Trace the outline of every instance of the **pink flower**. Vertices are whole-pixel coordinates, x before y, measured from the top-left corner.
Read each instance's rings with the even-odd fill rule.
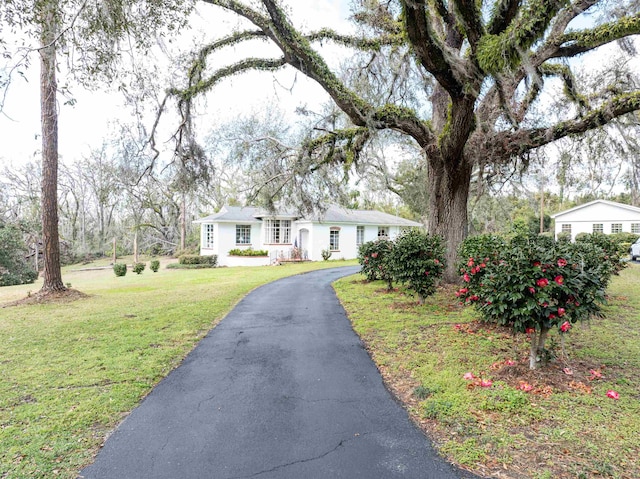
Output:
[[[549,283],[548,279],[544,278],[541,278],[536,281],[537,286],[541,288],[547,286]]]
[[[434,262],[436,265],[440,264],[439,260],[438,259],[434,259]]]
[[[510,366],[512,366],[516,364],[515,361],[511,360],[505,360],[505,365]]]
[[[567,367],[565,368],[563,368],[563,372],[567,375],[573,375],[573,370],[571,368]]]
[[[533,388],[533,386],[526,382],[522,381],[521,381],[518,387],[518,389],[524,391],[524,392],[528,392],[532,390]]]
[[[618,401],[619,398],[619,393],[613,390],[608,390],[606,394],[607,396],[608,397]]]
[[[540,267],[541,263],[538,261],[537,261],[533,263],[533,266],[536,267]]]
[[[375,252],[371,254],[371,257],[375,259],[376,258],[378,257],[378,253],[376,252]]]
[[[529,290],[531,294],[535,294],[536,291],[534,287],[529,287]]]
[[[492,385],[492,381],[490,380],[483,380],[485,379],[481,380],[480,385],[482,387],[491,387]]]
[[[602,374],[601,372],[597,370],[591,369],[590,371],[591,377],[588,379],[592,380],[596,379],[600,379],[602,378]]]
[[[561,325],[560,329],[562,333],[569,331],[569,330],[571,327],[571,325],[569,321],[566,321]]]
[[[455,324],[454,327],[455,330],[460,331],[462,330],[462,325],[460,324]]]
[[[563,277],[564,276],[559,275],[555,277],[554,280],[558,285],[562,285],[564,280]]]
[[[476,378],[474,374],[472,372],[468,372],[463,375],[463,379],[468,380],[472,380]]]
[[[469,274],[465,273],[463,276],[463,280],[466,282],[470,282],[470,278]]]
[[[486,265],[484,262],[482,263],[477,267],[480,268],[485,268],[486,266]]]
[[[559,317],[562,317],[566,312],[565,308],[560,307],[557,312]]]
[[[425,271],[425,275],[429,276],[427,275],[429,275],[429,271]]]
[[[555,319],[556,315],[554,313],[550,313],[548,317],[549,317],[550,320]]]
[[[476,295],[474,295],[469,298],[472,301],[478,301],[479,297]]]
[[[529,328],[526,328],[525,333],[529,335],[530,334],[531,334],[535,333],[535,329],[531,327],[527,327]]]
[[[561,258],[559,259],[558,259],[557,263],[559,267],[563,267],[567,265],[567,261],[565,259]]]
[[[470,267],[474,265],[474,260],[471,256],[471,258],[469,258],[468,265]]]
[[[549,303],[548,305],[548,302],[544,302],[540,305],[545,308],[548,307]]]

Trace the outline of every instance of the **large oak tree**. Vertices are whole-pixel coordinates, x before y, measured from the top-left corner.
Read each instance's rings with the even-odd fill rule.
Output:
[[[246,29],[203,46],[189,74],[188,86],[172,90],[186,118],[194,96],[207,91],[223,78],[250,70],[278,70],[289,65],[319,83],[351,121],[349,128],[324,134],[307,145],[312,153],[327,145],[339,161],[357,161],[359,151],[374,132],[391,129],[413,138],[427,158],[427,187],[429,198],[429,231],[443,235],[448,246],[448,280],[453,280],[457,245],[465,238],[467,226],[467,204],[473,171],[504,165],[532,150],[569,135],[580,134],[640,108],[640,92],[621,79],[588,96],[582,94],[575,69],[590,68],[585,56],[603,46],[640,33],[640,7],[635,0],[615,5],[603,0],[356,0],[353,18],[358,25],[357,34],[342,34],[328,28],[313,32],[296,28],[279,0],[202,0],[246,19]],[[376,57],[397,58],[388,62],[391,78],[404,68],[423,78],[426,94],[423,104],[416,105],[394,91],[398,82],[388,81],[388,94],[364,95],[365,89],[352,87],[321,55],[320,43],[331,41],[369,54],[367,69]],[[276,46],[281,54],[271,57],[247,57],[213,71],[207,68],[207,58],[227,46],[260,39]],[[562,115],[540,114],[544,92],[556,96],[563,95],[569,105]],[[571,29],[572,21],[586,12],[595,12],[588,20]],[[380,89],[380,75],[369,75],[370,90]],[[557,88],[557,80],[561,81],[565,88]]]

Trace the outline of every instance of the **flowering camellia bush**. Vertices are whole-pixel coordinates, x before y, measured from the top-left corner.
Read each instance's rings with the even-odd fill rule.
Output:
[[[456,294],[462,301],[475,307],[481,314],[484,320],[502,325],[511,325],[516,332],[523,332],[531,335],[530,368],[534,370],[545,356],[545,342],[549,331],[556,327],[562,335],[567,333],[575,322],[601,315],[601,306],[605,301],[605,291],[611,276],[621,268],[619,259],[595,242],[583,241],[572,243],[541,236],[517,236],[510,240],[494,236],[483,235],[466,239],[459,251],[460,262],[459,266],[464,284]]]
[[[435,292],[437,281],[445,270],[445,250],[440,236],[430,235],[420,230],[410,230],[397,238],[394,242],[393,247],[387,257],[388,266],[394,280],[405,285],[417,294],[420,302],[423,303],[425,298],[431,295]]]
[[[378,279],[386,281],[388,285],[388,289],[392,289],[392,283],[393,279],[386,260],[387,256],[393,248],[393,242],[385,239],[379,239],[377,240],[364,243],[359,247],[358,258],[358,263],[362,266],[361,271],[366,277],[370,281]]]

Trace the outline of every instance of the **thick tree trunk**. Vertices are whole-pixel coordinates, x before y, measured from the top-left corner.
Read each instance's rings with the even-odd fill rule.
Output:
[[[457,162],[430,162],[428,172],[429,202],[429,218],[428,229],[431,234],[438,234],[442,236],[447,247],[446,255],[447,265],[444,276],[444,280],[449,283],[455,283],[459,281],[459,275],[456,267],[457,259],[457,250],[462,241],[466,238],[468,226],[467,206],[472,168],[468,161],[461,160]],[[459,166],[450,166],[455,164]]]
[[[41,75],[40,82],[41,104],[42,146],[42,232],[44,251],[44,282],[40,292],[46,293],[56,291],[62,291],[66,289],[61,278],[57,193],[58,171],[58,139],[57,110],[56,55],[55,46],[56,24],[54,11],[49,10],[42,18],[42,27],[40,56],[41,62]]]

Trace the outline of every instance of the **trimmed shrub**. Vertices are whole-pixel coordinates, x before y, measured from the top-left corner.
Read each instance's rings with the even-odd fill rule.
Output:
[[[411,230],[396,238],[393,247],[386,257],[388,268],[394,280],[407,286],[409,290],[415,292],[418,296],[420,303],[423,303],[425,298],[435,293],[437,283],[444,271],[446,265],[445,250],[441,237],[428,234],[419,230]]]
[[[158,260],[151,260],[150,263],[150,269],[154,272],[158,272],[158,271],[160,267],[160,261]]]
[[[248,257],[259,256],[269,256],[269,252],[266,250],[254,250],[251,248],[245,249],[241,249],[237,248],[229,251],[228,254],[231,256],[244,256]]]
[[[166,265],[166,269],[204,269],[213,268],[216,267],[209,264],[185,264],[175,263],[171,263]]]
[[[331,250],[328,248],[321,250],[321,255],[324,261],[328,261],[330,258],[332,254]]]
[[[206,265],[209,267],[215,267],[217,264],[217,255],[204,255],[206,256],[184,254],[179,257],[179,263],[185,265]]]
[[[393,248],[393,242],[385,239],[379,239],[374,241],[370,241],[362,244],[359,248],[358,255],[358,261],[361,266],[361,274],[365,275],[369,281],[379,280],[387,281],[388,289],[392,289],[392,283],[393,279],[387,263],[386,258]]]
[[[574,323],[601,315],[601,308],[605,301],[605,291],[610,279],[620,268],[615,259],[600,245],[606,242],[600,238],[593,241],[563,242],[539,236],[517,236],[508,241],[498,237],[484,236],[468,238],[461,246],[459,270],[462,276],[463,286],[456,294],[464,303],[475,306],[485,321],[511,326],[515,332],[525,332],[531,335],[530,368],[535,369],[542,358],[546,358],[545,342],[549,331],[555,327],[562,333],[567,333]]]
[[[124,263],[115,263],[113,266],[113,270],[116,276],[118,277],[125,276],[127,271],[127,265]]]
[[[136,262],[138,263],[134,263],[131,270],[137,274],[141,274],[144,270],[146,267],[146,263],[142,262]]]
[[[614,275],[626,267],[626,263],[621,261],[621,257],[628,252],[628,247],[625,251],[620,251],[620,246],[614,235],[608,235],[601,233],[594,233],[582,236],[580,239],[576,239],[576,243],[585,243],[594,245],[600,248],[605,253],[600,255],[599,260],[608,263],[608,267],[612,269]]]

